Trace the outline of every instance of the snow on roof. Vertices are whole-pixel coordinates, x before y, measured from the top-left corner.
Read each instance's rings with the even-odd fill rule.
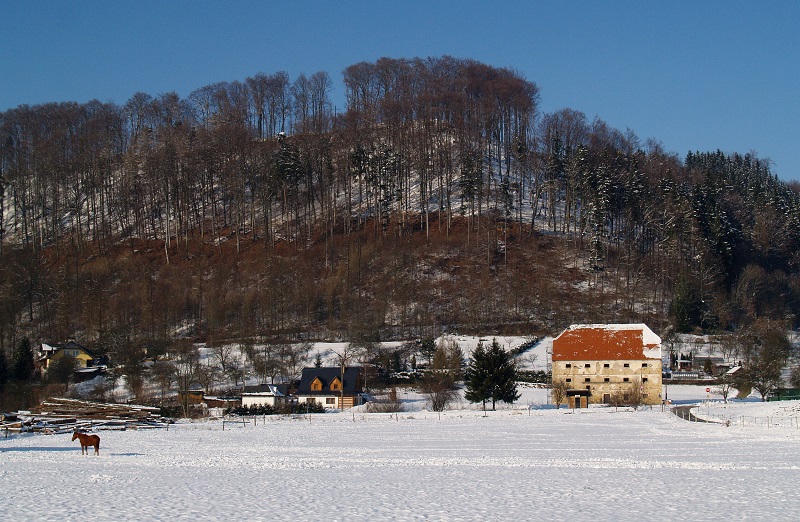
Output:
[[[244,396],[268,396],[283,397],[285,396],[279,389],[277,385],[271,384],[263,384],[255,386],[246,386],[242,394]]]
[[[580,324],[572,325],[553,340],[553,349],[552,360],[626,360],[661,359],[661,339],[644,324]]]

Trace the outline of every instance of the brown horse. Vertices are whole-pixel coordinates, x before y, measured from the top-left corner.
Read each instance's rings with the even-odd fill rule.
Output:
[[[87,456],[89,453],[89,447],[93,446],[95,451],[95,455],[99,455],[99,451],[100,437],[94,434],[90,435],[75,431],[73,434],[72,441],[79,439],[81,446],[82,455],[85,453]]]

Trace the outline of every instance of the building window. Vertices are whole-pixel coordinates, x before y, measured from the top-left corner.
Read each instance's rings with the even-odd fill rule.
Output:
[[[566,378],[566,382],[569,383],[571,382],[571,378]]]
[[[585,390],[590,390],[591,389],[589,385],[588,384],[585,388],[587,389]]]
[[[643,377],[642,380],[642,382],[648,382],[648,378],[647,377]]]
[[[609,368],[610,366],[610,364],[608,363],[604,363],[604,368]]]
[[[326,404],[330,404],[329,405],[335,404],[336,399],[334,398],[326,398]]]
[[[642,363],[642,367],[644,368],[648,367],[648,363]]]
[[[591,379],[588,377],[587,376],[584,380],[584,382],[591,382]]]
[[[625,377],[624,379],[623,377],[623,382],[629,382],[629,378]]]
[[[624,363],[624,367],[627,368],[631,367],[630,366],[630,364],[628,363]]]
[[[607,376],[605,379],[604,377],[604,382],[610,382],[610,380]]]
[[[566,363],[565,367],[567,368],[571,368],[571,363]]]
[[[585,363],[584,367],[586,368],[590,368],[591,367],[590,363]]]

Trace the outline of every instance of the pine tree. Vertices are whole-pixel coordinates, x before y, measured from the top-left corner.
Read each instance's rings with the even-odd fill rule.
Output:
[[[30,379],[34,370],[34,365],[33,354],[30,342],[28,338],[23,338],[18,345],[13,355],[11,369],[10,378],[15,380],[26,381]]]
[[[4,349],[0,347],[0,394],[1,396],[5,388],[5,385],[8,379],[9,368],[8,367],[8,363]]]
[[[491,400],[492,404],[492,410],[495,410],[497,400],[513,404],[520,396],[517,391],[516,382],[517,372],[515,363],[511,355],[500,346],[495,338],[487,351],[481,342],[473,353],[472,358],[465,375],[466,392],[465,397],[472,403],[482,402],[485,406],[486,401]]]
[[[489,371],[486,363],[488,354],[481,340],[473,352],[471,360],[465,373],[465,386],[466,388],[465,397],[469,402],[474,403],[483,402],[484,412],[486,408],[486,402],[490,397],[488,386],[489,378]]]

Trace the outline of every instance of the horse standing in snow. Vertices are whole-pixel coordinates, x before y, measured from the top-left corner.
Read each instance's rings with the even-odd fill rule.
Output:
[[[89,447],[93,446],[95,451],[95,455],[99,455],[99,451],[100,437],[94,434],[90,435],[82,433],[75,431],[73,434],[72,441],[79,439],[81,446],[82,455],[84,454],[89,455]]]

